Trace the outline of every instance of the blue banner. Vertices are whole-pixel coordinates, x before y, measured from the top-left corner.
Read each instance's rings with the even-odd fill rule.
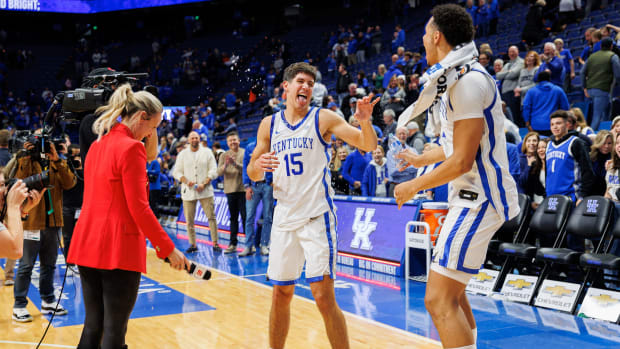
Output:
[[[174,5],[199,2],[204,2],[207,0],[150,0],[148,1],[142,0],[50,0],[0,0],[0,10],[43,12],[76,13],[81,13],[83,14],[132,9]]]
[[[417,213],[418,204],[405,205],[400,211],[392,199],[379,199],[377,198],[366,200],[349,198],[348,200],[336,200],[338,224],[337,228],[338,238],[338,251],[347,253],[396,262],[400,263],[402,258],[405,244],[405,227],[407,222],[412,220]],[[386,203],[377,203],[382,200]]]

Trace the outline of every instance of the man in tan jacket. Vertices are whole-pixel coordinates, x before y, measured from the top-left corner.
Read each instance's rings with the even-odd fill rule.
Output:
[[[28,290],[30,286],[32,271],[38,254],[40,261],[40,271],[39,290],[42,302],[41,307],[41,313],[46,314],[66,315],[68,311],[59,304],[56,308],[56,298],[54,294],[53,278],[57,257],[60,229],[63,225],[63,191],[70,189],[76,184],[76,177],[67,165],[67,161],[60,158],[53,144],[51,144],[50,151],[47,155],[49,162],[49,182],[50,186],[37,206],[29,212],[28,218],[24,222],[24,252],[19,264],[14,287],[14,299],[13,320],[20,322],[30,322],[32,318],[26,309]],[[16,178],[23,179],[44,172],[40,161],[26,154],[17,160]],[[25,142],[25,149],[33,149],[34,145]]]
[[[237,245],[237,237],[239,226],[239,214],[241,214],[243,224],[245,224],[246,217],[245,200],[245,190],[243,185],[242,176],[243,161],[245,150],[240,147],[240,140],[237,132],[234,131],[227,134],[227,142],[229,150],[220,156],[218,166],[218,176],[224,175],[224,191],[227,197],[230,216],[230,242],[228,247],[223,253],[235,253]]]

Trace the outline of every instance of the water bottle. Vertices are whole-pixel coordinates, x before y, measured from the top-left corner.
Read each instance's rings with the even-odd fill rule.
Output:
[[[389,139],[388,143],[389,145],[389,149],[403,149],[403,146],[401,141],[393,134],[389,134],[388,139]]]

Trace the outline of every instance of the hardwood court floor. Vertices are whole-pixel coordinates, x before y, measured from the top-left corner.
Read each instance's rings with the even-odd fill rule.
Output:
[[[198,281],[184,273],[173,270],[156,258],[155,254],[151,249],[148,254],[147,278],[157,282],[173,290],[161,301],[154,293],[146,294],[149,290],[142,289],[147,297],[147,302],[138,301],[134,312],[147,312],[145,317],[130,319],[126,343],[133,348],[268,348],[268,319],[271,300],[271,287],[250,279],[215,270],[210,281]],[[436,341],[349,313],[345,313],[352,348],[441,348]],[[0,307],[5,310],[0,313],[0,348],[31,348],[40,339],[48,322],[46,317],[42,316],[38,310],[39,301],[32,299],[37,292],[31,292],[28,308],[35,319],[33,323],[19,324],[11,320],[12,298],[12,287],[0,287]],[[291,325],[286,348],[329,348],[322,319],[314,303],[303,297],[295,296],[291,309]],[[75,347],[82,329],[82,325],[62,326],[56,327],[56,318],[45,339],[43,348],[57,347],[64,348]],[[148,316],[149,311],[154,313],[169,305],[165,298],[174,298],[177,292],[185,296],[185,304],[189,297],[216,309],[201,311],[191,309],[170,315]],[[64,290],[69,293],[76,289],[73,299],[63,300],[63,304],[70,310],[79,308],[71,305],[81,302],[78,279],[69,278]],[[78,285],[73,289],[74,280]],[[64,273],[63,267],[57,269]]]

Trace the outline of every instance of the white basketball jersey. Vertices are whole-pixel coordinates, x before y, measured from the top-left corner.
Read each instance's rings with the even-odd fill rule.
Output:
[[[484,130],[473,167],[470,171],[451,181],[450,185],[449,202],[457,206],[474,208],[488,200],[500,216],[507,220],[517,215],[519,211],[516,184],[509,171],[504,126],[504,116],[501,105],[501,97],[493,79],[479,64],[475,64],[471,72],[463,76],[452,89],[443,95],[441,101],[446,113],[441,113],[441,126],[444,151],[448,158],[453,152],[453,133],[454,123],[458,120],[476,117],[484,118]],[[476,102],[455,103],[457,96],[453,95],[456,85],[462,91],[463,89],[482,93]],[[476,105],[484,104],[484,110],[474,112],[461,110],[464,104]]]
[[[292,227],[301,224],[328,211],[332,211],[335,216],[335,209],[332,198],[333,194],[329,165],[331,157],[330,144],[326,143],[320,134],[318,121],[320,108],[312,107],[304,118],[297,124],[293,126],[288,123],[284,115],[284,111],[273,114],[271,122],[271,151],[275,151],[279,164],[273,174],[273,196],[277,201],[276,206],[277,220],[280,225],[288,225]]]

